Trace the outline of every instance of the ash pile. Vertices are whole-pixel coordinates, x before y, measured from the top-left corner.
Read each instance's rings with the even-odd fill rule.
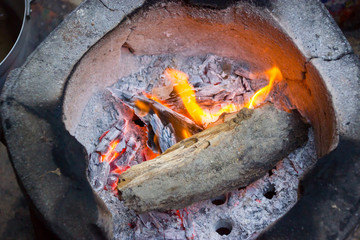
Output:
[[[121,79],[114,85],[93,95],[82,115],[82,119],[75,132],[75,136],[86,148],[89,154],[88,178],[95,192],[103,199],[113,216],[115,239],[223,239],[253,239],[267,227],[287,212],[297,202],[299,179],[309,170],[316,160],[313,131],[309,131],[308,141],[303,147],[299,148],[282,160],[262,178],[247,186],[209,200],[201,201],[182,209],[176,209],[163,212],[153,211],[137,215],[133,210],[127,208],[117,195],[117,187],[119,175],[135,165],[154,158],[176,143],[202,130],[218,120],[219,116],[204,122],[199,122],[188,113],[178,94],[174,94],[174,85],[164,73],[165,69],[178,69],[190,75],[189,82],[195,91],[197,103],[209,112],[215,113],[230,104],[243,107],[258,90],[266,86],[268,82],[262,74],[251,73],[245,64],[233,60],[212,55],[201,57],[181,57],[173,55],[162,55],[158,56],[139,56],[143,67],[136,73]],[[293,107],[289,104],[283,108],[290,109]],[[276,106],[276,99],[269,98]],[[236,107],[233,111],[240,110]]]

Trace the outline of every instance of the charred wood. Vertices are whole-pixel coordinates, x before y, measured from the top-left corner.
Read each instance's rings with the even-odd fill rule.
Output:
[[[164,152],[170,147],[176,143],[176,138],[174,134],[175,131],[169,122],[165,127],[159,118],[156,114],[153,114],[150,119],[150,124],[156,136],[157,136],[159,145],[161,152]]]
[[[261,177],[279,161],[304,143],[307,139],[307,125],[302,121],[300,116],[297,112],[289,113],[276,109],[269,103],[260,108],[254,110],[244,109],[224,123],[217,125],[180,142],[168,149],[165,153],[154,159],[134,166],[120,175],[118,189],[121,198],[128,207],[139,213],[157,210],[179,209],[198,201],[221,195],[236,188],[244,187]]]
[[[108,147],[112,141],[122,135],[127,123],[126,122],[125,120],[120,120],[113,126],[111,128],[100,141],[95,150],[95,151],[100,153],[103,154],[107,151]]]
[[[167,126],[170,122],[175,132],[174,135],[177,141],[183,140],[181,129],[185,129],[189,131],[190,135],[200,132],[203,129],[188,118],[174,111],[155,101],[144,96],[138,95],[131,95],[123,92],[117,89],[110,89],[114,97],[116,97],[135,110],[135,114],[149,127],[151,125],[150,121],[155,113],[161,121],[164,126]],[[141,102],[141,107],[135,104],[138,102]]]

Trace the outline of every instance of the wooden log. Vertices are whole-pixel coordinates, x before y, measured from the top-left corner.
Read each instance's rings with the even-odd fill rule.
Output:
[[[279,161],[304,143],[307,139],[307,126],[301,119],[300,115],[296,112],[290,113],[279,110],[270,104],[266,104],[262,107],[254,110],[243,109],[229,120],[199,133],[174,145],[157,158],[134,166],[120,175],[118,187],[120,197],[128,207],[139,213],[156,210],[180,209],[198,201],[215,197],[237,188],[246,186],[261,177]]]

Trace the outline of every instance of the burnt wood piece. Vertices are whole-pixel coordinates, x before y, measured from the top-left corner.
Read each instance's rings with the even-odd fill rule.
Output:
[[[170,123],[165,126],[163,124],[159,118],[156,114],[153,114],[150,119],[150,123],[155,135],[159,137],[158,138],[159,145],[161,152],[165,152],[166,150],[177,142],[175,137],[173,128]]]
[[[254,110],[244,109],[229,120],[199,133],[174,145],[163,154],[152,160],[134,166],[119,176],[118,190],[121,198],[128,207],[139,213],[155,210],[179,209],[198,201],[218,196],[239,187],[244,187],[261,177],[279,161],[285,157],[291,152],[302,145],[307,139],[307,126],[301,119],[300,115],[296,112],[290,113],[279,110],[269,103],[260,108]]]
[[[150,120],[151,120],[153,114],[156,114],[163,123],[164,126],[168,125],[170,122],[175,132],[176,140],[179,141],[183,139],[182,136],[183,134],[181,130],[186,129],[190,134],[194,134],[204,130],[190,119],[182,115],[159,103],[153,100],[141,95],[133,95],[129,94],[117,89],[111,88],[110,91],[114,97],[119,99],[129,106],[135,110],[135,114],[148,126],[151,126]],[[136,102],[142,102],[141,107],[146,108],[146,112],[138,106],[137,107]]]
[[[113,126],[110,129],[101,140],[99,144],[96,147],[95,151],[103,155],[104,154],[106,153],[110,144],[110,143],[123,134],[124,128],[126,127],[127,123],[125,120],[120,120]],[[122,144],[118,145],[121,146],[121,145]],[[117,151],[120,152],[122,151]]]

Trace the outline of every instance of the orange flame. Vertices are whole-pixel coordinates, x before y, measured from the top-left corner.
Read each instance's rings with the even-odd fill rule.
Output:
[[[266,72],[267,77],[268,75],[269,80],[269,84],[256,92],[251,98],[249,102],[246,106],[247,108],[252,109],[257,106],[261,103],[266,99],[273,87],[273,86],[275,79],[278,79],[280,81],[283,79],[282,75],[279,69],[280,68],[274,67],[267,71]]]
[[[207,125],[212,122],[216,121],[220,116],[221,114],[239,111],[241,108],[240,106],[233,104],[229,104],[214,113],[211,113],[201,108],[197,103],[195,96],[195,92],[192,86],[188,82],[188,75],[185,73],[175,69],[169,68],[165,70],[165,76],[173,82],[175,92],[179,95],[186,109],[195,122],[200,125]]]
[[[192,85],[188,81],[189,78],[187,74],[181,71],[174,69],[170,68],[166,69],[164,73],[167,78],[173,82],[174,90],[178,95],[181,99],[187,111],[194,121],[199,125],[206,126],[211,123],[216,121],[223,113],[229,113],[236,112],[240,110],[244,107],[251,109],[256,107],[263,102],[264,102],[270,93],[276,80],[281,81],[283,77],[278,67],[273,67],[265,72],[265,74],[269,80],[268,85],[264,87],[257,91],[245,105],[229,104],[223,107],[219,110],[215,112],[210,112],[203,109],[199,106],[196,100],[195,92]],[[145,113],[149,112],[150,108],[148,105],[140,101],[136,101],[135,103],[139,110],[143,111]],[[165,101],[159,99],[155,96],[144,92],[143,94],[147,97],[165,106],[171,108]],[[185,139],[191,136],[190,132],[185,128],[181,130],[182,137]]]
[[[139,100],[136,100],[135,102],[135,106],[141,111],[145,113],[148,113],[150,110],[150,106],[147,104]]]
[[[188,138],[192,136],[188,129],[184,128],[182,129],[182,133],[183,139],[184,139]]]
[[[153,159],[160,155],[159,153],[154,153],[150,148],[146,147],[144,153],[146,162],[147,161]]]
[[[164,101],[159,99],[159,98],[155,96],[145,92],[143,92],[143,95],[147,97],[148,98],[160,103],[164,106],[169,107],[167,108],[171,108],[171,106]]]

